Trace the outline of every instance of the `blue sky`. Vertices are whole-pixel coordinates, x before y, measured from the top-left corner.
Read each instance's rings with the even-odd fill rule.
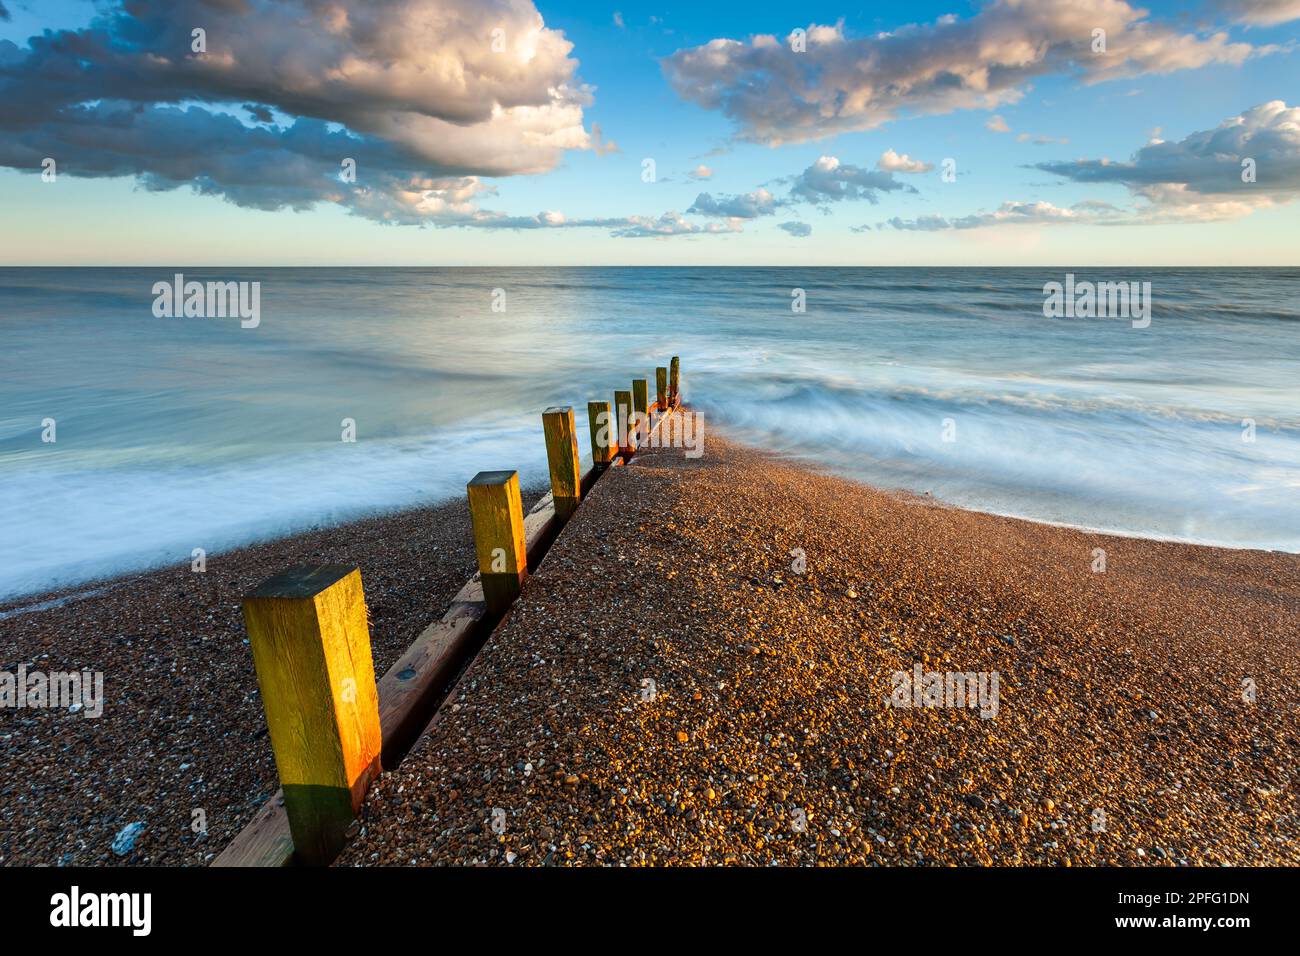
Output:
[[[538,101],[560,69],[586,93],[544,107],[545,148],[515,122],[483,118],[483,90],[418,89],[420,73],[314,87],[307,97],[276,69],[285,51],[249,36],[263,9],[298,7],[299,1],[248,0],[244,14],[216,13],[201,0],[148,4],[137,25],[112,2],[97,6],[114,20],[105,48],[139,57],[168,52],[199,21],[209,24],[209,63],[185,63],[143,85],[120,66],[92,70],[59,102],[43,103],[31,36],[90,26],[97,5],[71,0],[3,0],[10,19],[0,21],[0,88],[9,102],[35,104],[24,116],[0,115],[0,205],[5,217],[0,264],[885,264],[1296,264],[1300,183],[1300,51],[1300,5],[1290,0],[1224,0],[1219,4],[1127,6],[1117,0],[974,3],[802,4],[797,8],[759,3],[611,5],[538,1],[394,0],[391,28],[402,53],[486,71],[481,85]],[[335,182],[333,144],[282,147],[296,114],[329,122],[317,132],[348,130],[376,158],[357,161],[361,199]],[[550,48],[506,73],[478,53],[496,22],[512,42],[536,7]],[[309,30],[291,40],[308,67],[328,76],[336,56],[389,65],[393,50],[336,46],[340,31]],[[157,130],[118,143],[120,120],[67,119],[67,112],[99,97],[166,117]],[[982,104],[974,88],[983,52],[1004,73],[1026,42],[1050,52]],[[402,32],[450,11],[476,18],[462,35],[405,47]],[[480,117],[407,137],[391,134],[415,113],[438,118],[462,108]],[[222,156],[229,133],[197,122],[216,112],[260,143]],[[790,31],[816,25],[836,30],[791,60]],[[1092,22],[1110,25],[1105,66],[1086,58]],[[274,122],[260,126],[240,108],[245,96],[276,110]],[[1238,182],[1239,151],[1259,153],[1256,182]],[[931,53],[963,76],[918,77]],[[702,49],[719,37],[737,41],[723,63]],[[40,153],[58,160],[57,180],[41,181]],[[770,56],[752,45],[764,33],[777,38]],[[222,61],[247,82],[212,75]],[[646,159],[655,161],[655,182],[642,176]],[[945,159],[953,161],[954,181],[941,176]]]

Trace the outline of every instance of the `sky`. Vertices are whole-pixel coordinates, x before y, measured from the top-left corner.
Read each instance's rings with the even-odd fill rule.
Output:
[[[766,265],[1300,265],[1300,0],[1207,0],[1139,6],[1118,0],[995,0],[991,2],[617,3],[528,0],[0,0],[0,265]]]

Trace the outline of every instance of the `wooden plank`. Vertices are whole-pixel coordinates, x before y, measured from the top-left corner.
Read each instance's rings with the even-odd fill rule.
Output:
[[[503,615],[518,595],[527,576],[526,546],[518,475],[517,471],[491,471],[478,473],[466,486],[473,527],[479,571],[488,613],[494,616]]]
[[[379,773],[382,740],[366,610],[360,572],[356,567],[316,565],[291,569],[262,583],[243,603],[243,611],[293,841],[299,859],[309,865],[327,865],[343,845],[347,831],[371,781]]]
[[[675,409],[669,408],[663,415],[657,418],[651,429],[651,435],[658,439],[657,433],[660,429],[668,427],[674,418]],[[442,702],[429,719],[428,724],[424,729],[421,736],[428,733],[433,724],[437,719],[437,715],[446,702],[454,699],[456,695],[456,685],[452,685],[444,695]],[[534,555],[530,547],[529,557],[530,565],[534,573],[538,573],[544,566],[541,559],[543,555]],[[606,470],[598,470],[593,467],[584,477],[584,483],[590,479],[593,484],[604,474]],[[616,458],[610,467],[622,467],[624,463],[623,458]],[[491,638],[489,634],[484,638],[484,643]],[[538,508],[534,509],[535,513],[541,506],[540,502]]]
[[[633,417],[631,428],[633,445],[639,448],[641,441],[648,435],[650,420],[648,397],[648,382],[644,379],[634,379],[632,383]]]
[[[454,687],[443,687],[449,673],[453,680],[487,637],[488,629],[495,623],[486,614],[481,583],[477,575],[458,592],[442,619],[424,630],[377,684],[382,736],[383,767],[391,769],[397,766],[418,737],[410,732],[412,725],[426,731],[443,701],[449,699]],[[212,863],[216,867],[247,866],[287,866],[295,862],[288,819],[283,806],[283,791],[277,791]],[[538,567],[559,526],[549,493],[534,506],[524,521],[527,567]],[[580,478],[585,496],[605,470],[594,465]],[[671,408],[657,418],[651,431],[659,430],[673,413]],[[446,625],[461,624],[452,631]],[[608,403],[593,403],[608,409]]]
[[[461,616],[449,621],[441,620],[427,627],[381,681],[380,716],[384,731],[384,765],[396,766],[417,738],[428,717],[420,706],[420,701],[433,698],[447,688],[472,652],[471,636],[483,618],[479,616]]]
[[[615,418],[616,423],[615,438],[619,454],[629,458],[633,453],[634,448],[629,427],[632,410],[632,395],[630,391],[615,391],[614,396]]]
[[[252,820],[213,861],[211,865],[215,867],[279,867],[291,865],[294,850],[288,818],[285,811],[283,790],[277,790],[273,797],[262,806]]]
[[[672,356],[670,363],[669,400],[673,406],[680,404],[680,362],[678,356]]]
[[[588,403],[589,426],[594,468],[598,470],[608,466],[617,452],[617,443],[614,439],[615,424],[611,414],[611,403],[594,401]]]
[[[446,683],[455,677],[481,644],[493,622],[486,613],[481,582],[476,574],[457,594],[442,619],[426,628],[377,684],[382,738],[382,765],[387,770],[397,766],[429,721],[447,690]],[[292,864],[293,844],[280,790],[213,861],[212,866],[284,866]],[[526,546],[530,568],[538,564],[559,527],[549,493],[536,504],[524,521]],[[599,474],[593,467],[581,476],[584,488],[590,489]]]
[[[577,508],[581,497],[581,481],[580,462],[572,406],[550,407],[542,414],[553,501],[556,513],[562,521],[570,517]]]
[[[669,405],[668,388],[668,369],[665,367],[656,367],[656,403],[657,409],[661,414],[668,409]]]
[[[648,383],[646,379],[634,379],[632,382],[632,390],[633,406],[635,411],[644,415],[648,418],[649,414],[648,393]]]

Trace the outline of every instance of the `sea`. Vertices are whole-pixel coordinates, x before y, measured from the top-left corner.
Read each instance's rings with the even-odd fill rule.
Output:
[[[705,415],[704,442],[715,431],[877,486],[926,494],[957,506],[1104,531],[1240,548],[1300,551],[1300,268],[1078,268],[1053,268],[0,268],[0,600],[170,564],[314,527],[460,496],[479,470],[518,469],[525,485],[545,485],[542,409],[571,404],[585,437],[587,404],[645,377],[680,355],[683,396]],[[1045,287],[1070,282],[1150,283],[1149,321],[1047,313]],[[181,274],[185,281],[257,283],[258,319],[169,315],[158,290]]]

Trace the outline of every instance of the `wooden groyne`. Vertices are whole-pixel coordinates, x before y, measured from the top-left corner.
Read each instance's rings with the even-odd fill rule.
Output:
[[[281,787],[213,862],[213,866],[329,865],[352,836],[370,784],[384,771],[394,769],[422,734],[462,673],[519,596],[529,571],[538,567],[551,544],[604,473],[629,461],[640,447],[656,443],[680,405],[680,362],[675,355],[668,366],[656,368],[656,400],[650,404],[647,379],[635,379],[630,390],[614,392],[614,402],[588,402],[592,467],[582,472],[572,406],[550,407],[541,414],[552,489],[524,516],[517,470],[483,471],[467,483],[478,570],[440,619],[430,624],[379,680],[375,680],[361,570],[344,564],[294,567],[265,581],[244,599],[243,610]]]

